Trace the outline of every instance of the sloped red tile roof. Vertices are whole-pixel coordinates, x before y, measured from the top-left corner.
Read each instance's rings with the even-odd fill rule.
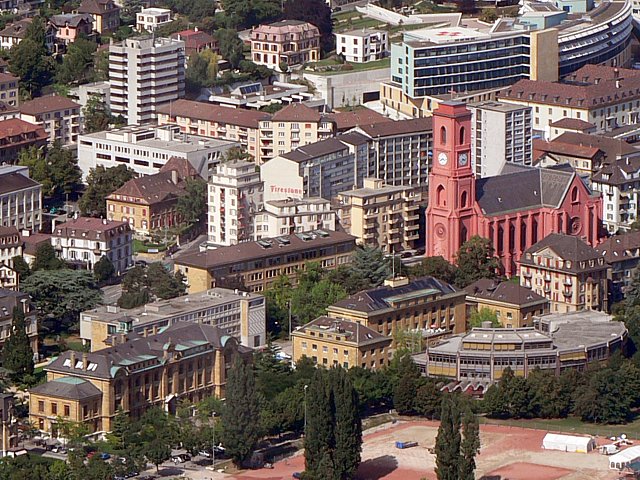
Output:
[[[261,120],[267,120],[270,116],[268,113],[251,110],[229,108],[202,102],[180,99],[167,104],[162,105],[157,108],[157,112],[175,117],[177,116],[227,124],[236,125],[244,127],[257,129]]]
[[[27,115],[36,115],[44,113],[48,113],[67,109],[80,108],[81,105],[65,97],[54,95],[50,95],[48,96],[38,97],[19,106],[20,112]]]

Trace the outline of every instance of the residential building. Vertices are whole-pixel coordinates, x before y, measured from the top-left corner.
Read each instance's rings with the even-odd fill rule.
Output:
[[[31,301],[29,297],[26,293],[8,289],[0,289],[0,346],[3,346],[10,336],[12,329],[13,311],[17,308],[21,309],[25,315],[25,327],[31,348],[34,354],[34,361],[37,361],[39,357],[39,331],[38,314],[36,306]]]
[[[42,227],[42,185],[29,177],[29,167],[20,166],[0,165],[0,224],[5,227],[13,226],[20,230],[39,231]]]
[[[70,351],[62,353],[46,366],[47,382],[31,389],[29,393],[30,420],[38,430],[51,434],[55,432],[58,418],[83,424],[94,434],[102,434],[111,431],[115,415],[121,410],[135,419],[140,418],[148,408],[158,407],[174,415],[180,401],[196,402],[212,396],[223,398],[228,369],[235,355],[241,354],[246,357],[251,352],[245,347],[239,346],[237,340],[224,334],[218,327],[196,323],[181,322],[170,326],[161,333],[145,337],[133,333],[117,336],[118,343],[109,348],[89,353]]]
[[[20,78],[19,78],[8,73],[0,73],[0,101],[5,103],[14,107],[18,105],[19,97],[18,95]]]
[[[238,145],[234,142],[181,133],[178,126],[166,126],[160,127],[128,126],[112,130],[80,135],[78,147],[78,164],[85,179],[91,168],[101,165],[107,168],[125,164],[140,176],[156,174],[173,157],[186,158],[196,170],[202,178],[208,178],[226,151]]]
[[[24,18],[26,19],[19,20],[6,26],[4,29],[0,30],[0,48],[6,49],[8,50],[22,41],[25,37],[28,25],[34,20],[31,18]],[[45,27],[45,43],[49,52],[54,51],[55,39],[55,30],[49,23]]]
[[[472,168],[477,178],[499,175],[506,164],[511,164],[532,166],[532,125],[531,108],[491,101],[468,105],[472,113],[471,148],[471,156]]]
[[[65,47],[72,43],[78,38],[91,35],[94,28],[93,24],[94,20],[91,14],[80,13],[76,14],[69,13],[65,14],[52,15],[49,19],[49,23],[53,28],[55,32],[55,40],[58,45]]]
[[[109,82],[92,82],[94,83],[89,83],[70,88],[67,97],[79,104],[83,110],[85,108],[90,98],[96,97],[108,107],[110,104],[110,86]]]
[[[186,276],[189,293],[196,293],[218,286],[231,288],[238,285],[251,292],[261,292],[267,290],[280,275],[286,275],[293,284],[297,284],[297,273],[303,271],[307,262],[316,262],[326,269],[330,270],[349,263],[355,246],[355,237],[341,232],[319,231],[299,233],[251,242],[240,243],[236,245],[207,250],[203,252],[174,256],[175,269]]]
[[[468,309],[473,312],[487,309],[496,314],[497,319],[503,328],[515,328],[530,327],[534,325],[534,316],[549,313],[550,303],[547,298],[534,292],[530,289],[510,281],[499,282],[491,279],[480,279],[465,288],[467,295],[466,300]]]
[[[595,134],[597,130],[596,126],[588,121],[569,118],[563,118],[563,119],[550,123],[545,130],[545,137],[551,140],[567,132],[587,134]]]
[[[77,13],[91,15],[93,22],[93,27],[96,32],[103,34],[116,31],[120,25],[120,7],[112,0],[82,0]]]
[[[155,32],[159,27],[172,21],[172,13],[170,9],[160,8],[143,8],[136,16],[136,30],[152,33]]]
[[[325,101],[309,91],[308,85],[290,83],[278,81],[274,81],[271,85],[264,85],[260,82],[251,82],[238,85],[226,92],[211,91],[208,101],[216,105],[220,105],[230,107],[257,110],[267,105],[278,104],[287,105],[293,103],[303,103],[312,108],[321,108],[325,105]]]
[[[274,70],[281,71],[281,65],[286,65],[285,71],[292,67],[310,62],[317,62],[320,58],[320,33],[317,27],[309,23],[296,20],[286,20],[266,25],[260,25],[251,29],[251,60],[258,65],[264,65]]]
[[[596,245],[601,236],[602,200],[570,166],[545,169],[510,166],[510,170],[498,176],[477,179],[472,171],[470,159],[471,112],[461,102],[443,102],[434,113],[433,122],[434,135],[433,164],[429,179],[429,199],[426,214],[426,256],[442,256],[452,263],[463,242],[476,235],[491,239],[496,256],[501,260],[503,270],[508,277],[516,275],[518,262],[527,249],[551,233],[568,233],[585,238],[590,245]]]
[[[316,365],[328,368],[340,366],[347,369],[351,367],[360,367],[373,370],[381,370],[391,362],[391,338],[383,335],[368,327],[356,322],[341,320],[325,316],[321,316],[292,332],[292,359],[295,363],[304,356],[311,359]]]
[[[22,230],[21,235],[23,246],[23,258],[28,265],[32,266],[35,260],[35,256],[38,249],[42,244],[51,244],[51,234],[49,234],[38,232],[35,233],[28,230]]]
[[[534,158],[534,164],[541,168],[546,168],[555,166],[568,164],[579,174],[585,178],[590,178],[597,170],[604,160],[605,156],[605,152],[596,146],[586,145],[579,145],[567,142],[560,142],[557,137],[555,140],[549,141],[538,139],[533,140]]]
[[[398,332],[416,332],[429,341],[435,338],[453,333],[463,333],[466,329],[466,311],[465,302],[466,292],[458,289],[447,283],[431,277],[423,277],[410,281],[405,276],[387,280],[383,286],[357,293],[328,307],[327,312],[329,317],[356,322],[370,328],[383,336],[389,337]]]
[[[550,125],[563,119],[582,120],[595,126],[595,133],[602,133],[620,126],[635,124],[639,122],[638,111],[640,104],[640,72],[636,70],[597,65],[585,65],[561,81],[545,81],[521,80],[510,87],[500,92],[499,97],[502,102],[532,107],[533,129],[550,132]]]
[[[256,231],[255,215],[263,209],[264,201],[264,185],[260,178],[260,174],[254,162],[245,161],[233,161],[219,164],[210,178],[208,184],[208,241],[209,245],[228,246],[254,239]]]
[[[60,258],[91,270],[103,256],[108,258],[114,266],[117,275],[124,273],[133,263],[132,257],[133,251],[133,235],[127,222],[118,221],[89,217],[78,217],[53,226],[51,242]]]
[[[358,133],[350,133],[331,138],[298,148],[288,153],[280,155],[261,165],[260,170],[265,190],[265,200],[283,200],[289,198],[314,198],[319,197],[330,200],[337,196],[340,192],[363,186],[363,179],[368,175],[368,145],[366,137]]]
[[[219,53],[218,44],[215,38],[207,33],[198,29],[198,26],[193,29],[184,30],[173,34],[169,38],[180,40],[185,42],[185,52],[187,57],[194,53],[201,53],[206,50],[212,50]]]
[[[36,125],[17,118],[0,120],[0,163],[5,164],[17,164],[19,152],[26,148],[34,146],[39,148],[47,144],[48,136],[44,129],[40,125]]]
[[[155,120],[157,116],[156,111],[162,106],[183,97],[185,90],[185,42],[177,40],[147,36],[129,38],[119,43],[109,45],[109,57],[110,109],[114,115],[122,115],[130,125],[145,123]]]
[[[433,139],[432,117],[378,123],[371,125],[360,125],[353,130],[368,138],[369,158],[367,176],[377,178],[384,181],[386,185],[413,187],[421,187],[426,190],[429,179],[432,143]]]
[[[20,438],[18,432],[18,423],[14,406],[14,395],[11,393],[0,394],[0,420],[2,424],[1,440],[2,444],[2,457],[5,457],[9,455],[9,451],[19,446]]]
[[[19,118],[20,114],[19,110],[17,106],[12,106],[4,102],[0,102],[0,121],[2,121],[10,119]]]
[[[177,209],[178,200],[185,194],[185,183],[187,179],[201,178],[188,160],[174,157],[155,174],[133,178],[106,197],[107,214],[108,220],[120,220],[128,223],[135,235],[145,237],[182,224],[182,219]],[[184,164],[181,169],[176,163]]]
[[[264,209],[254,216],[255,230],[255,239],[259,240],[264,237],[272,237],[276,235],[288,235],[316,230],[331,232],[336,230],[336,212],[332,208],[330,201],[320,198],[310,198],[300,199],[291,198],[280,200],[272,200],[264,202]]]
[[[245,148],[248,153],[255,158],[257,164],[262,164],[261,151],[258,147],[259,143],[259,127],[260,121],[269,118],[269,114],[259,111],[225,107],[202,102],[198,102],[180,99],[157,108],[158,125],[165,125],[170,124],[179,126],[181,131],[189,134],[234,141]]]
[[[487,387],[501,378],[506,368],[510,368],[516,376],[525,378],[536,369],[551,372],[557,376],[569,369],[584,371],[589,365],[604,362],[616,352],[622,349],[627,337],[627,330],[622,322],[608,321],[600,318],[592,319],[590,314],[581,313],[569,315],[565,323],[558,323],[557,328],[551,331],[540,331],[532,327],[514,328],[475,328],[466,334],[454,336],[428,348],[424,354],[413,358],[417,364],[423,368],[427,376],[446,377],[456,381],[446,389],[477,389],[477,394],[483,395]]]
[[[179,322],[188,322],[215,326],[221,330],[222,334],[235,337],[242,345],[253,348],[263,347],[266,343],[266,310],[264,297],[258,294],[220,288],[214,288],[206,291],[166,300],[160,300],[132,309],[125,309],[115,306],[102,306],[80,313],[80,336],[85,346],[90,346],[92,352],[113,346],[114,337],[132,332],[145,336],[151,335]]]
[[[551,312],[570,312],[582,310],[599,310],[606,311],[608,307],[608,264],[599,252],[576,236],[561,234],[551,234],[529,248],[520,260],[520,284],[549,299],[551,303]]]
[[[346,61],[354,63],[365,63],[382,59],[388,55],[389,49],[388,33],[382,30],[364,29],[358,30],[353,30],[335,34],[336,40],[336,53],[343,56]]]
[[[301,103],[293,103],[278,111],[269,118],[260,121],[260,153],[261,161],[265,162],[277,155],[282,155],[302,146],[308,145],[334,136],[334,126],[331,118]]]
[[[0,289],[18,290],[20,278],[18,274],[13,268],[13,258],[17,256],[22,256],[23,250],[23,245],[19,231],[16,227],[0,227]]]
[[[609,305],[613,305],[624,300],[627,290],[631,286],[636,275],[638,266],[640,261],[640,231],[632,231],[614,235],[606,239],[595,248],[604,259],[605,263],[609,266],[608,273],[609,283],[608,287],[609,299]]]
[[[358,244],[369,247],[381,249],[385,253],[416,249],[424,244],[419,245],[420,209],[422,202],[422,190],[418,187],[387,186],[382,180],[371,178],[365,178],[363,188],[345,191],[337,195],[338,215],[341,227],[348,233],[357,237]]]
[[[0,3],[0,12],[5,12],[12,11],[18,7],[18,0],[2,0]]]
[[[41,126],[47,134],[49,143],[59,142],[63,145],[73,144],[77,143],[81,128],[80,111],[80,105],[73,101],[65,97],[54,95],[50,95],[36,98],[21,104],[19,107],[20,111],[20,118],[24,121]]]

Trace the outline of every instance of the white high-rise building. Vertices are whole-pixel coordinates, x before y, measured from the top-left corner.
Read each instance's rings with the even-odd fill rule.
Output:
[[[530,166],[532,162],[532,122],[531,107],[504,103],[493,101],[489,101],[469,105],[472,115],[471,151],[473,169],[477,178],[496,176],[500,174],[507,163]]]
[[[219,164],[208,182],[208,244],[218,246],[227,246],[234,245],[240,242],[252,240],[254,235],[253,215],[263,209],[264,187],[255,163],[247,161],[234,161]]]
[[[185,89],[185,42],[174,39],[141,36],[127,39],[122,42],[110,45],[109,56],[110,110],[115,115],[123,115],[127,120],[129,125],[140,124],[156,120],[156,110],[159,106],[168,104],[174,100],[184,97]]]

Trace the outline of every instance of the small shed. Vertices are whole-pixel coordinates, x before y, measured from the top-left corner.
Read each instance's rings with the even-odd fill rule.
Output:
[[[632,463],[640,460],[640,446],[633,446],[625,449],[620,452],[609,457],[609,469],[621,470],[627,467]]]
[[[590,437],[585,437],[568,435],[551,433],[547,433],[544,438],[542,447],[546,450],[556,450],[568,452],[587,453],[594,449],[597,445],[594,439]]]

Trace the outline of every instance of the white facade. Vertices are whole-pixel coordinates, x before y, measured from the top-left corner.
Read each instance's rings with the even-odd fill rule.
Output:
[[[364,63],[381,59],[389,54],[389,47],[388,32],[379,30],[363,30],[355,30],[342,33],[336,33],[336,53],[342,55],[347,62],[358,63]]]
[[[144,8],[136,16],[136,28],[138,31],[155,32],[159,26],[172,22],[171,14],[171,10],[160,8]]]
[[[208,178],[224,153],[229,149],[239,145],[234,142],[180,133],[180,128],[176,126],[152,127],[140,127],[130,126],[114,130],[81,135],[78,144],[78,164],[85,180],[90,169],[102,164],[107,168],[123,164],[135,171],[139,175],[151,175],[159,172],[171,157],[187,158],[203,178]]]
[[[82,108],[86,107],[88,102],[91,97],[96,97],[103,101],[106,106],[110,106],[110,87],[109,82],[96,82],[85,84],[69,89],[68,96],[71,99],[81,105]]]
[[[128,223],[87,217],[79,217],[55,226],[52,231],[51,242],[60,257],[66,261],[79,263],[92,270],[95,264],[104,256],[108,257],[113,264],[118,275],[125,272],[127,268],[133,264],[132,256],[133,250],[133,233]]]
[[[0,170],[0,225],[7,227],[12,225],[20,230],[40,231],[42,225],[42,185],[30,178],[28,167],[19,166],[1,165]]]
[[[472,167],[477,177],[488,177],[500,175],[504,166],[509,163],[513,164],[530,166],[532,162],[532,119],[530,107],[507,104],[493,101],[468,105],[472,113],[471,149],[472,155]]]
[[[256,231],[255,241],[264,237],[274,237],[282,235],[288,235],[316,230],[335,231],[337,218],[336,211],[332,209],[330,201],[319,198],[311,198],[307,199],[290,199],[269,201],[265,203],[263,211],[257,214],[255,219]]]
[[[243,161],[235,161],[218,165],[208,183],[208,244],[222,246],[234,245],[240,242],[253,239],[254,231],[253,216],[263,208],[264,187],[255,163]]]
[[[109,60],[110,106],[112,114],[125,116],[129,125],[149,122],[157,118],[156,109],[161,105],[167,104],[176,99],[184,97],[185,89],[185,42],[173,39],[148,37],[133,37],[109,46]]]

